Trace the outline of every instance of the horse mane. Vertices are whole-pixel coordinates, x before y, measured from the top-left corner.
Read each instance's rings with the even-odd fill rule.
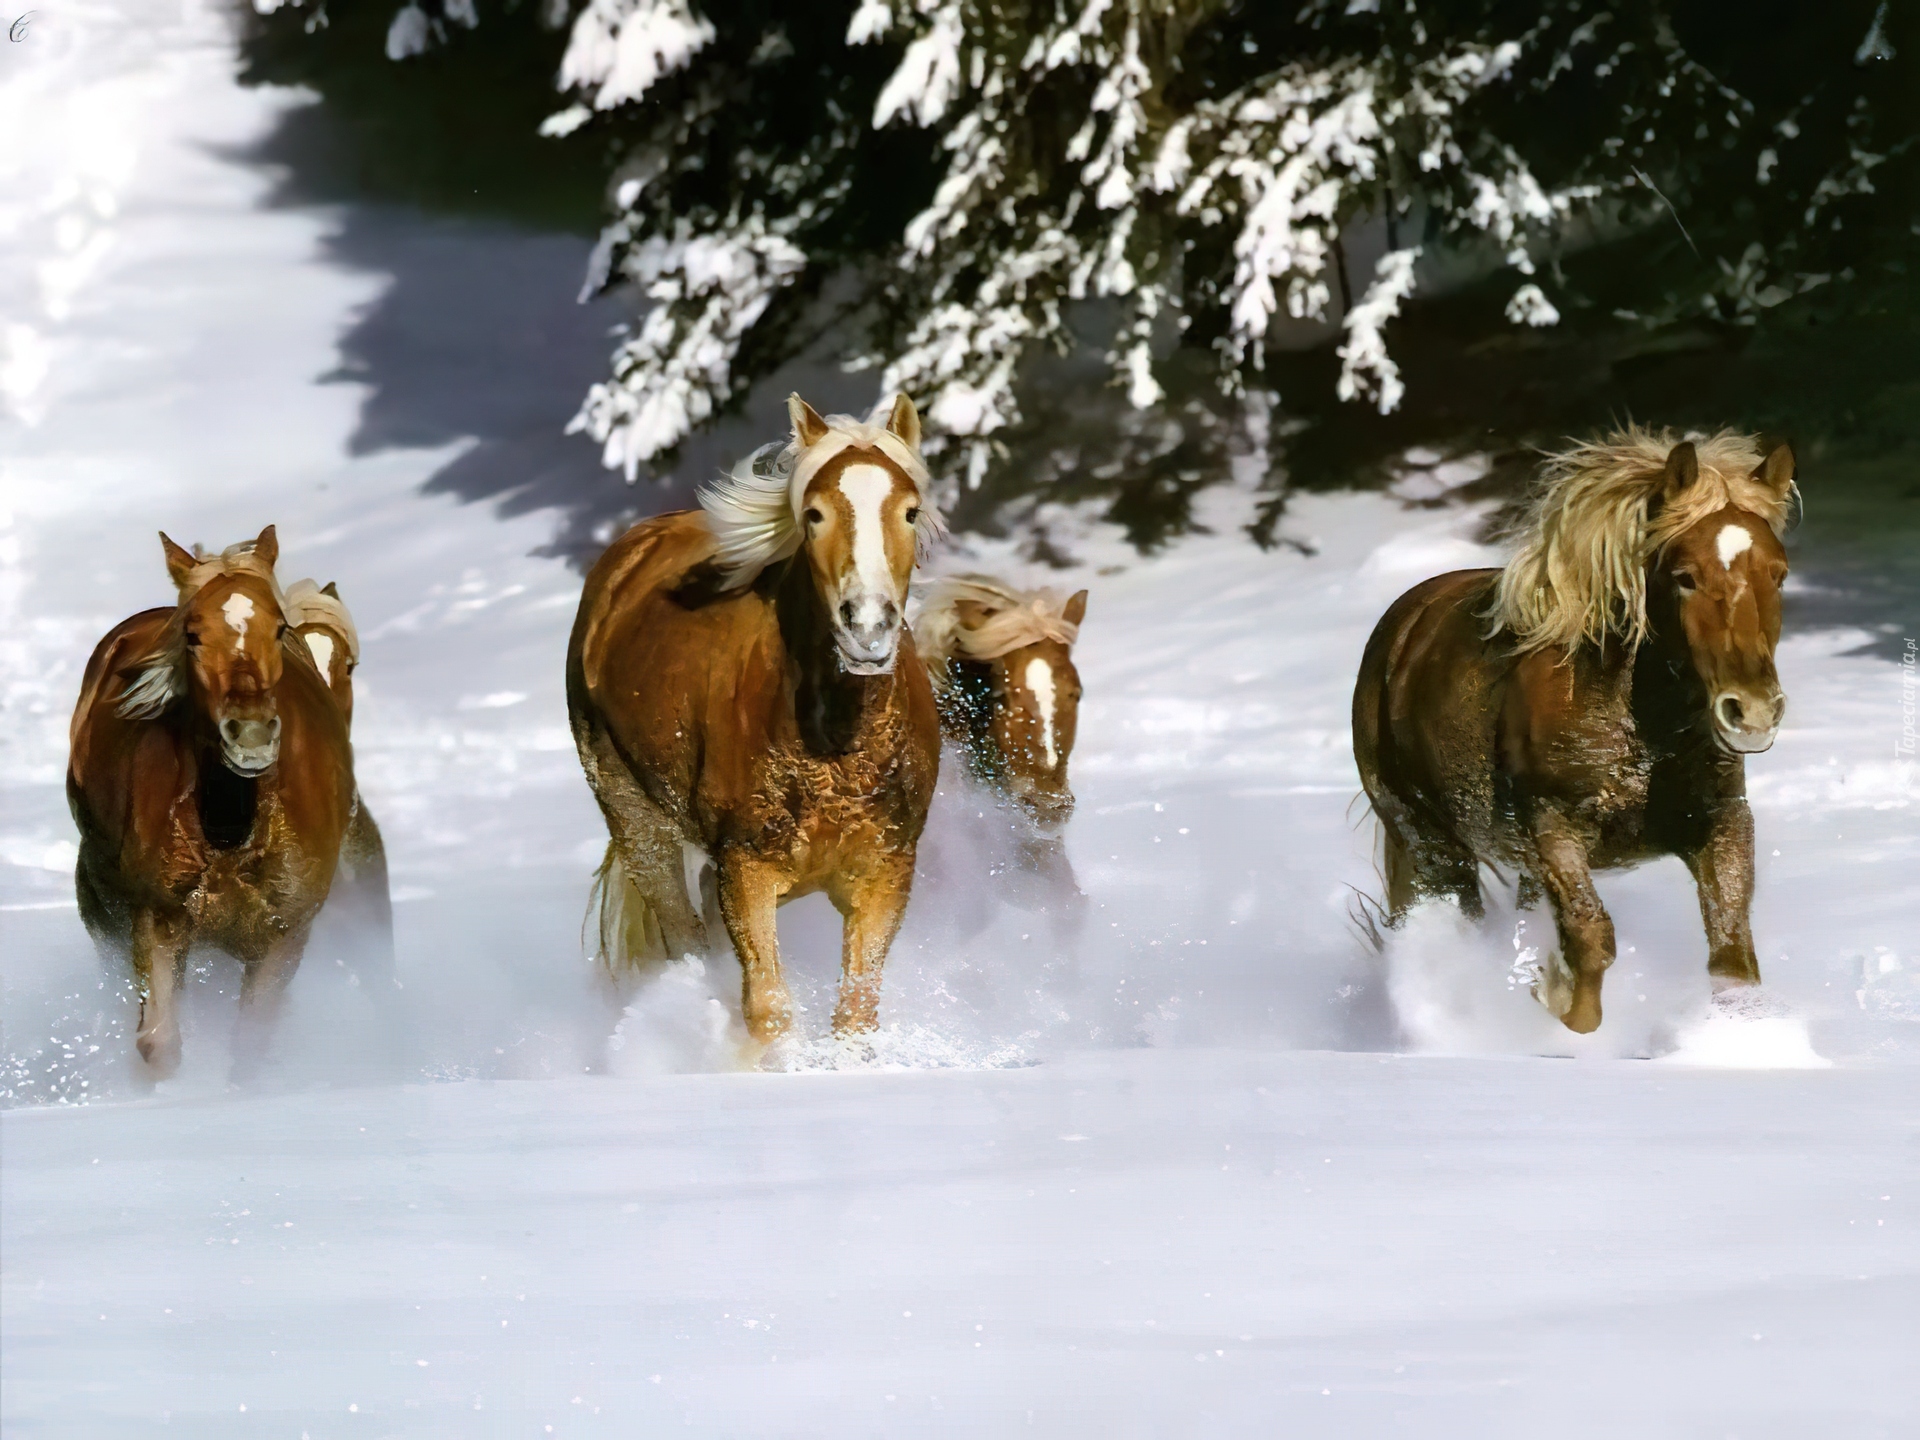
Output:
[[[913,626],[916,646],[936,677],[945,670],[934,662],[953,658],[986,662],[1023,646],[1051,639],[1071,647],[1080,626],[1064,617],[1065,601],[1052,589],[1019,590],[989,576],[973,574],[941,578],[930,586]],[[971,601],[986,610],[982,618],[970,624],[960,617],[960,604]]]
[[[220,576],[246,574],[263,580],[285,616],[289,606],[275,575],[272,564],[256,553],[257,540],[246,540],[212,554],[196,543],[193,550],[195,563],[178,585],[179,597],[175,612],[154,648],[130,667],[131,678],[115,709],[120,718],[149,719],[158,717],[185,693],[185,610],[188,601],[204,586]]]
[[[1753,475],[1765,458],[1758,437],[1724,429],[1703,437],[1630,425],[1598,441],[1580,442],[1547,457],[1519,528],[1519,547],[1500,573],[1488,611],[1489,635],[1510,631],[1521,654],[1557,645],[1571,652],[1585,642],[1603,646],[1610,636],[1636,647],[1647,635],[1645,568],[1675,537],[1729,504],[1760,517],[1779,535],[1785,532],[1797,499],[1797,489],[1779,495]],[[1693,440],[1698,457],[1698,478],[1676,498],[1660,504],[1668,455],[1682,440]]]
[[[289,627],[295,629],[311,625],[320,625],[340,636],[345,642],[349,660],[357,665],[360,658],[360,648],[356,627],[349,611],[338,595],[322,588],[315,580],[309,578],[295,581],[286,590],[283,602],[283,613]]]
[[[885,402],[868,422],[845,415],[824,416],[827,431],[818,441],[802,450],[796,438],[761,446],[703,489],[698,497],[717,545],[714,562],[722,573],[724,589],[733,590],[747,585],[769,565],[798,551],[803,535],[800,518],[807,486],[830,459],[850,448],[878,449],[913,481],[919,496],[920,514],[916,524],[917,556],[923,562],[946,527],[931,492],[931,477],[920,455],[884,425]]]

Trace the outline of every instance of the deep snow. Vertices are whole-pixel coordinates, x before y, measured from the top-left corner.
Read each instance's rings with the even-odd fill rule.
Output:
[[[865,1073],[736,1074],[733,962],[673,968],[641,985],[624,1020],[579,952],[579,922],[602,831],[567,738],[559,672],[579,579],[551,558],[552,514],[504,515],[421,489],[461,448],[356,450],[364,386],[336,378],[341,332],[379,298],[382,280],[328,259],[338,211],[263,204],[273,177],[233,158],[298,96],[238,89],[221,16],[203,5],[96,0],[38,20],[0,85],[0,122],[37,143],[0,150],[0,387],[9,408],[0,495],[0,936],[4,1179],[0,1426],[7,1435],[343,1435],[840,1434],[1382,1434],[1900,1435],[1920,1424],[1910,1345],[1920,1301],[1920,963],[1909,913],[1917,855],[1911,769],[1900,767],[1901,676],[1850,632],[1789,632],[1780,660],[1794,708],[1777,748],[1748,766],[1761,842],[1756,928],[1778,1018],[1711,1017],[1696,903],[1677,862],[1601,880],[1622,938],[1601,1034],[1575,1042],[1513,982],[1540,922],[1424,914],[1378,958],[1356,936],[1355,894],[1375,887],[1344,717],[1359,645],[1385,603],[1435,570],[1489,561],[1474,510],[1419,506],[1467,472],[1411,467],[1397,494],[1299,499],[1284,529],[1316,552],[1259,552],[1237,531],[1256,497],[1229,484],[1204,500],[1211,531],[1144,560],[1084,513],[1046,517],[1093,596],[1079,657],[1086,686],[1069,851],[1091,901],[1081,924],[1005,904],[1006,831],[957,778],[945,781],[871,1063],[827,1043],[837,922],[817,898],[781,916],[808,1039],[784,1063]],[[402,989],[381,991],[316,955],[298,978],[273,1083],[250,1093],[225,1088],[233,968],[211,960],[192,992],[183,1075],[150,1092],[131,1069],[126,987],[97,963],[73,913],[64,730],[87,649],[115,619],[167,597],[154,529],[219,545],[279,523],[286,575],[336,579],[362,624],[358,771],[393,858]],[[1007,568],[1009,546],[972,540],[943,563]],[[463,241],[481,258],[514,239],[476,228]]]

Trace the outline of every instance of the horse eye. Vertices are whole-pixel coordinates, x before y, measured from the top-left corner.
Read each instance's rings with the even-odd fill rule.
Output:
[[[905,513],[905,520],[910,525],[916,524],[920,515],[920,507],[914,506],[908,509]]]
[[[822,521],[823,517],[821,512],[817,508],[807,507],[804,518],[808,525],[817,525]]]
[[[1684,571],[1676,571],[1673,578],[1677,587],[1684,592],[1693,592],[1696,588],[1696,580],[1691,573]]]
[[[288,631],[288,625],[284,622],[279,624],[276,635],[276,639],[284,639]]]

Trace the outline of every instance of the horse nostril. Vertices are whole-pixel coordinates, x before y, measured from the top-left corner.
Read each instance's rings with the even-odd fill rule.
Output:
[[[1723,724],[1730,729],[1740,729],[1743,717],[1743,707],[1736,697],[1729,695],[1722,697],[1718,706],[1719,716]]]
[[[883,603],[882,612],[883,624],[888,627],[894,626],[899,615],[897,604],[889,600]]]
[[[234,743],[238,742],[240,726],[236,719],[227,718],[220,723],[219,729],[223,739]]]
[[[843,601],[839,608],[839,613],[842,624],[850,628],[854,625],[854,604],[850,601]]]
[[[270,719],[268,723],[269,729],[269,739],[277,741],[281,730],[281,719],[276,715]]]

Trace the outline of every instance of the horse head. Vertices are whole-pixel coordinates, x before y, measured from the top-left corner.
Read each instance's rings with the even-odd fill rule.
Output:
[[[1738,504],[1727,503],[1679,531],[1655,554],[1650,573],[1649,600],[1674,617],[1706,697],[1711,734],[1721,749],[1738,754],[1763,752],[1772,746],[1787,706],[1773,658],[1781,627],[1781,589],[1789,567],[1784,547],[1766,517]],[[1669,455],[1658,503],[1664,508],[1684,503],[1701,473],[1694,444],[1679,443]],[[1789,445],[1775,446],[1749,479],[1778,504],[1788,504],[1793,493],[1795,462]]]
[[[841,447],[815,469],[798,495],[801,548],[824,614],[828,615],[841,669],[856,676],[891,672],[904,623],[907,593],[919,546],[924,484],[904,461],[917,457],[920,434],[919,418],[909,398],[897,395],[880,435],[863,436]],[[830,426],[797,394],[789,400],[795,443],[802,457],[828,437]]]
[[[179,647],[173,684],[188,699],[191,713],[211,730],[227,768],[244,777],[259,776],[278,760],[281,723],[274,698],[284,665],[283,645],[288,629],[271,571],[278,554],[274,527],[268,526],[243,554],[247,563],[234,563],[238,547],[217,562],[190,553],[162,534],[168,569],[182,595],[173,626]]]
[[[360,660],[357,631],[333,581],[321,587],[308,578],[294,582],[286,591],[287,620],[294,634],[302,641],[350,725],[353,711],[352,675]]]

